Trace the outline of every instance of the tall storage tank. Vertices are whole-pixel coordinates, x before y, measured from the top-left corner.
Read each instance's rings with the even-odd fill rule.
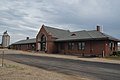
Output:
[[[10,37],[7,32],[7,31],[3,33],[2,40],[2,46],[3,48],[7,48],[9,46],[10,42]]]

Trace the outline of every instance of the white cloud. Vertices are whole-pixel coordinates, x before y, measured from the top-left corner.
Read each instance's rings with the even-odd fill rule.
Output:
[[[28,0],[1,0],[0,3],[0,32],[5,32],[3,31],[8,30],[12,37],[12,42],[16,41],[21,38],[21,39],[25,39],[22,37],[32,36],[30,37],[35,37],[41,25],[44,24],[54,26],[57,28],[69,29],[73,30],[94,29],[96,24],[99,24],[104,26],[104,31],[110,34],[111,35],[118,37],[120,37],[118,32],[119,30],[120,22],[119,24],[120,19],[120,15],[119,17],[120,11],[119,5],[120,1],[118,0],[51,0]],[[21,34],[22,32],[22,36],[17,34]],[[13,35],[13,33],[15,34],[17,35]],[[113,30],[114,27],[114,32]],[[15,38],[17,37],[18,39]]]

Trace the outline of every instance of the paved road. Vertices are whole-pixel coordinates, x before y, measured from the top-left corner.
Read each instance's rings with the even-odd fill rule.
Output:
[[[25,64],[36,67],[45,69],[54,71],[66,74],[73,75],[80,75],[88,77],[88,78],[92,78],[96,80],[120,80],[120,64],[112,64],[108,63],[92,62],[78,60],[66,59],[64,59],[51,57],[37,56],[22,54],[7,54],[6,53],[5,58],[19,63]]]

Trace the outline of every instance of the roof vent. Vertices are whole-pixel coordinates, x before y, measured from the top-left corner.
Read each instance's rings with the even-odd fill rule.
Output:
[[[72,36],[76,36],[76,34],[74,33],[72,34],[70,35]]]

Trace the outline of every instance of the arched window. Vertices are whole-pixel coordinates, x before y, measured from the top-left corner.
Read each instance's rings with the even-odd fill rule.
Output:
[[[46,39],[45,35],[42,35],[41,38],[41,51],[45,51],[46,49]]]
[[[41,38],[41,42],[45,42],[46,40],[46,39],[45,35],[42,35]]]

